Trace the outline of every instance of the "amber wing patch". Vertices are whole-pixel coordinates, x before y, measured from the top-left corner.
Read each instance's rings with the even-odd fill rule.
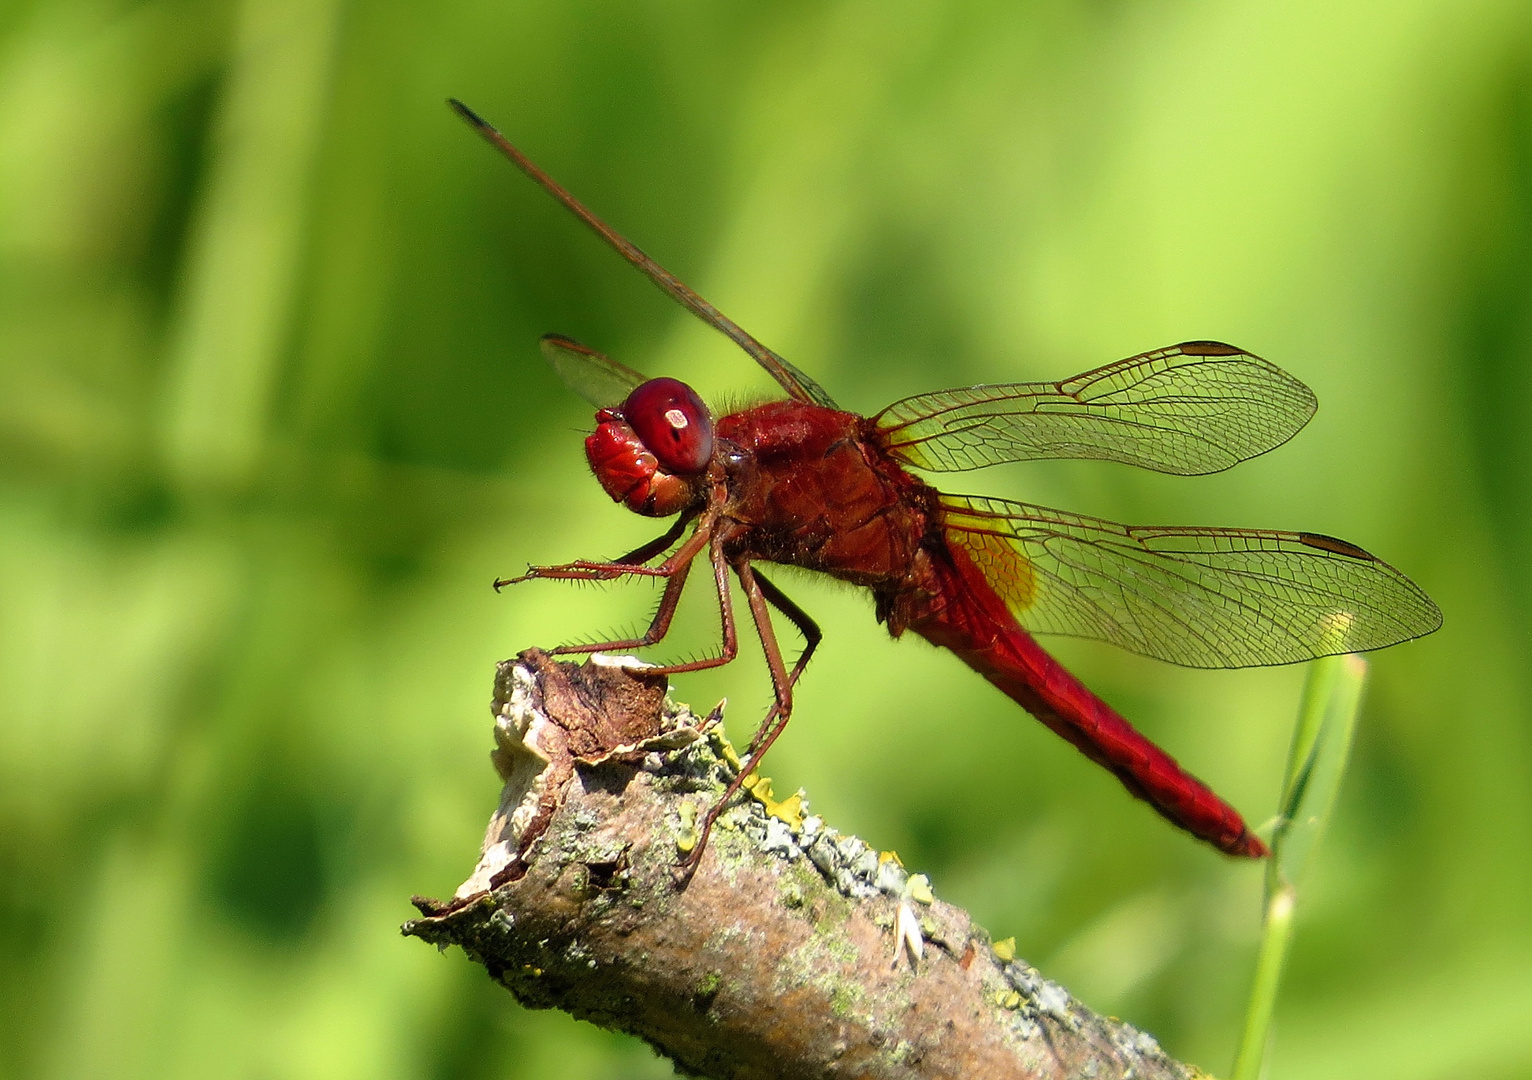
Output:
[[[1036,600],[1037,578],[1034,566],[1016,547],[1012,538],[988,527],[982,518],[966,515],[950,506],[945,506],[944,524],[947,543],[964,551],[986,581],[1012,612],[1019,614],[1030,608]]]

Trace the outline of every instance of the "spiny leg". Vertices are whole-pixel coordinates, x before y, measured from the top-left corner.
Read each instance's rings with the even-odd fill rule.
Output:
[[[823,638],[821,630],[810,616],[776,586],[752,567],[751,570],[766,600],[785,615],[805,639],[805,647],[798,657],[788,677],[789,688],[794,687]],[[756,752],[756,742],[777,714],[778,709],[774,706],[746,749],[753,759],[759,756]]]
[[[662,535],[644,544],[615,560],[616,564],[639,565],[646,563],[652,558],[667,550],[678,540],[685,529],[698,515],[695,509],[680,515],[672,526]]]
[[[707,544],[713,532],[713,521],[706,518],[681,547],[657,567],[648,567],[621,561],[607,562],[580,560],[565,564],[530,567],[527,573],[512,579],[497,580],[497,587],[533,580],[563,580],[608,581],[625,576],[635,576],[669,578],[676,574],[681,567],[688,565]],[[668,537],[669,533],[637,550],[636,554]]]
[[[610,580],[623,576],[661,577],[666,579],[666,588],[650,626],[641,637],[583,645],[564,645],[551,650],[554,655],[626,650],[654,644],[665,637],[678,605],[693,560],[708,543],[714,531],[711,518],[700,524],[689,539],[660,566],[652,568],[620,562],[608,563],[582,562],[545,567],[531,567],[527,575],[495,584],[513,584],[532,579],[573,580]],[[657,551],[669,546],[686,522],[684,517],[664,535],[635,550],[629,557],[643,555],[651,549]]]
[[[677,664],[644,666],[643,674],[668,676],[723,666],[736,658],[738,650],[737,633],[727,572],[728,567],[722,553],[724,539],[721,531],[708,529],[711,542],[710,560],[714,567],[715,586],[718,594],[723,639],[720,655]],[[678,570],[667,584],[666,592],[649,631],[641,638],[587,645],[568,645],[549,650],[554,655],[620,650],[651,645],[662,639],[668,628],[681,594],[681,585],[676,583],[678,578],[684,578],[684,571]],[[696,535],[687,543],[688,548],[696,543]],[[688,556],[687,568],[692,556]]]
[[[498,593],[506,586],[538,578],[563,578],[579,580],[613,580],[626,573],[633,573],[652,558],[668,549],[677,540],[688,525],[698,516],[694,511],[681,514],[675,522],[664,534],[609,562],[579,561],[563,565],[530,568],[527,574],[509,579],[496,579],[492,584]],[[579,575],[561,573],[562,571],[582,571]]]
[[[745,591],[771,674],[776,701],[750,742],[752,748],[759,744],[759,750],[750,753],[720,799],[709,809],[701,825],[696,846],[678,866],[677,872],[681,882],[688,880],[699,864],[712,828],[719,816],[755,770],[757,764],[784,729],[791,715],[793,685],[821,636],[816,625],[775,587],[771,587],[773,594],[793,610],[784,612],[800,629],[804,629],[795,615],[800,616],[813,633],[804,632],[811,643],[795,665],[792,675],[787,672],[769,615],[768,600],[759,578],[745,559],[734,566]]]
[[[668,676],[720,667],[734,660],[738,652],[737,631],[728,576],[728,564],[723,553],[726,533],[721,529],[712,530],[710,558],[714,571],[715,585],[719,602],[722,636],[722,646],[720,655],[677,664],[650,666],[643,669],[644,674]]]
[[[646,631],[640,637],[587,644],[560,645],[548,651],[553,655],[565,655],[598,652],[622,652],[654,645],[665,637],[678,607],[691,566],[690,561],[680,567],[667,579],[660,603]]]
[[[525,574],[509,579],[497,579],[494,584],[497,591],[508,585],[520,584],[532,580],[611,581],[624,576],[669,577],[673,571],[662,567],[651,568],[639,565],[588,560],[578,560],[565,564],[531,566]]]

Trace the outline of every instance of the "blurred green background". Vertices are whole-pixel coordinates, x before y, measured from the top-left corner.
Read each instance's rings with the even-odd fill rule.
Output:
[[[654,531],[599,492],[581,457],[590,411],[558,385],[535,348],[541,332],[568,333],[645,371],[689,379],[715,404],[767,396],[772,385],[742,354],[670,303],[479,141],[442,103],[460,95],[629,236],[851,407],[869,413],[901,395],[984,381],[1055,378],[1188,337],[1226,339],[1275,360],[1316,388],[1322,409],[1297,441],[1225,475],[1187,481],[1104,464],[1046,463],[944,478],[948,489],[1016,497],[1131,521],[1300,528],[1348,537],[1406,570],[1436,598],[1448,620],[1437,636],[1376,655],[1351,774],[1302,906],[1270,1077],[1532,1077],[1532,7],[1512,0],[843,3],[6,0],[0,32],[0,1075],[20,1077],[662,1077],[670,1070],[641,1045],[553,1014],[525,1012],[463,958],[398,937],[410,894],[448,895],[468,871],[496,795],[486,704],[495,660],[640,621],[656,595],[648,586],[488,588],[527,563],[617,554]],[[782,575],[829,635],[768,768],[781,792],[805,785],[817,810],[909,863],[1090,1005],[1147,1026],[1176,1055],[1224,1073],[1235,1047],[1258,926],[1260,867],[1233,863],[1176,832],[948,655],[887,637],[858,592]],[[1273,811],[1303,671],[1185,672],[1084,642],[1054,643],[1072,668],[1259,823]],[[751,651],[727,670],[680,679],[676,696],[704,707],[727,693],[738,738],[770,698],[763,666]],[[671,652],[703,647],[713,626],[694,606]]]

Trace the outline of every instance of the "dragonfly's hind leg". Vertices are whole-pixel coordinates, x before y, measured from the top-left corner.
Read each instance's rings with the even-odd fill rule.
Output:
[[[734,566],[746,595],[772,678],[775,702],[752,738],[747,751],[747,757],[720,799],[709,810],[702,822],[696,845],[678,867],[678,876],[682,882],[688,880],[700,862],[711,828],[786,726],[791,715],[793,687],[822,639],[822,634],[816,623],[789,598],[765,578],[755,573],[748,561],[742,560]],[[778,608],[804,636],[806,645],[789,674],[784,663],[767,607],[768,603]]]
[[[815,621],[773,583],[747,565],[747,570],[759,586],[764,599],[789,619],[805,640],[805,647],[796,660],[787,680],[790,701],[791,691],[822,641],[822,631]],[[753,759],[764,753],[764,747],[757,754],[757,744],[781,710],[780,697],[761,725],[747,748],[747,752]]]

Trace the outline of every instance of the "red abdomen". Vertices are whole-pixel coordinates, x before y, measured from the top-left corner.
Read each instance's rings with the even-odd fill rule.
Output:
[[[939,506],[934,491],[906,472],[869,442],[860,417],[797,402],[775,402],[726,415],[718,423],[718,435],[745,452],[748,462],[735,477],[727,514],[743,530],[734,546],[738,554],[825,572],[874,590],[880,614],[896,637],[907,628],[950,650],[1033,715],[1119,778],[1123,785],[1173,823],[1230,854],[1257,857],[1267,854],[1266,846],[1247,829],[1239,814],[1144,736],[1047,654],[1019,624],[966,553],[941,539]]]
[[[1150,741],[1050,656],[1016,621],[963,551],[943,545],[946,550],[932,553],[935,597],[908,627],[938,646],[948,648],[1003,692],[1094,761],[1111,770],[1131,793],[1147,802],[1170,821],[1233,856],[1260,857],[1269,853],[1265,844],[1247,828],[1240,814]]]

